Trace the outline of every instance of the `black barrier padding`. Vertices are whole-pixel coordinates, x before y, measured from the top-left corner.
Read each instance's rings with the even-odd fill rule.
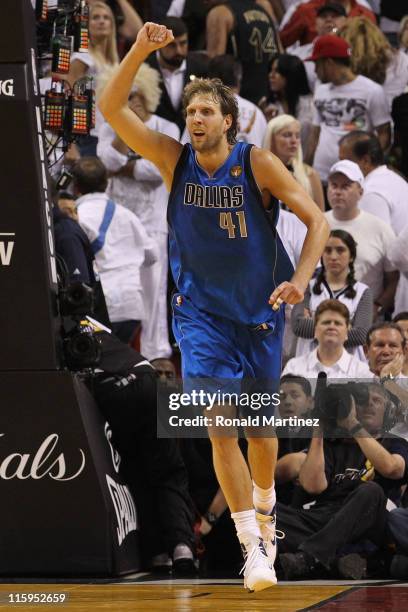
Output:
[[[111,576],[139,570],[138,521],[124,483],[112,460],[112,451],[104,433],[105,425],[88,391],[78,378],[67,372],[2,372],[0,376],[0,391],[2,418],[0,433],[0,476],[2,499],[0,506],[1,541],[0,575],[102,575]]]
[[[27,48],[26,41],[27,31],[29,31],[31,26],[30,11],[33,13],[30,0],[2,0],[0,6],[0,63],[12,63],[25,62],[27,59]]]
[[[57,286],[50,204],[48,196],[47,162],[45,158],[42,134],[40,100],[36,76],[34,12],[30,0],[2,0],[0,7],[0,190],[1,197],[0,216],[0,340],[0,370],[53,370],[58,368],[56,307],[55,306]]]

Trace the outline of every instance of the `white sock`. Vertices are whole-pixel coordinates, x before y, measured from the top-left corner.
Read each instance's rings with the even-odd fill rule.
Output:
[[[274,483],[271,488],[265,489],[260,488],[253,480],[253,503],[256,511],[262,514],[269,515],[272,511],[276,503],[276,495],[274,485]]]
[[[261,537],[260,529],[256,520],[255,509],[250,510],[242,511],[241,512],[231,513],[231,517],[234,521],[239,541],[245,543],[249,536],[254,536]]]

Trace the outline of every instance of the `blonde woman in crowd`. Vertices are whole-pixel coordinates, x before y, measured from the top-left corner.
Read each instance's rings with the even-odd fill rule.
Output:
[[[116,10],[117,14],[116,19],[120,19],[118,22],[119,46],[121,41],[131,41],[133,42],[136,37],[138,32],[143,26],[143,21],[135,9],[130,0],[116,0]],[[102,0],[87,0],[88,5],[91,6]]]
[[[321,180],[317,172],[311,167],[303,162],[303,156],[301,144],[301,126],[299,121],[292,116],[287,114],[282,114],[269,121],[266,130],[263,147],[271,151],[277,156],[293,175],[294,177],[311,196],[318,205],[321,210],[324,210],[324,195]]]
[[[166,358],[172,354],[169,342],[167,318],[167,240],[168,234],[166,216],[168,194],[156,166],[150,162],[135,155],[117,135],[108,123],[104,122],[100,129],[97,153],[110,173],[108,193],[113,200],[135,213],[144,226],[149,236],[155,241],[159,248],[159,259],[153,266],[143,268],[141,274],[146,312],[150,316],[142,322],[141,345],[141,353],[149,359]],[[180,135],[178,126],[154,114],[160,99],[159,72],[146,64],[142,64],[133,82],[128,103],[131,110],[152,130],[163,133],[178,140]],[[98,77],[97,100],[112,75],[114,68],[106,68]]]
[[[349,43],[352,49],[351,67],[354,73],[368,77],[383,86],[390,108],[395,97],[403,93],[408,83],[408,55],[401,50],[393,49],[385,36],[379,28],[369,20],[363,17],[357,17],[348,20],[346,24],[337,34],[342,37]]]

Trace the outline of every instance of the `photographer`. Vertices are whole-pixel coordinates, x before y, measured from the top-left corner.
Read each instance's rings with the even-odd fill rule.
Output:
[[[355,554],[341,555],[341,551],[350,544],[368,539],[378,547],[382,544],[386,519],[387,497],[398,502],[402,485],[408,480],[408,442],[392,434],[383,435],[394,424],[391,415],[393,406],[386,391],[377,383],[353,386],[353,396],[348,385],[329,386],[320,398],[320,420],[323,430],[315,433],[299,474],[299,481],[305,491],[315,496],[316,502],[310,509],[296,509],[282,505],[278,507],[278,528],[286,533],[286,538],[280,542],[281,549],[280,561],[286,579],[297,579],[306,577],[319,568],[329,570],[337,567],[339,574],[346,578],[360,579],[366,573],[366,560]],[[323,433],[333,421],[332,410],[337,408],[335,421],[338,435],[344,431],[342,438],[332,439],[323,439]],[[333,401],[336,392],[338,397],[335,407]]]

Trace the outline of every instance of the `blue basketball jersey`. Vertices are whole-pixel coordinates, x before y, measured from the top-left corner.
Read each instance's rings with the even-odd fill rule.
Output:
[[[197,161],[195,152],[190,144],[186,144],[176,168],[169,200],[168,213],[171,269],[178,291],[192,301],[198,309],[248,325],[258,325],[265,322],[274,322],[276,315],[267,301],[276,286],[293,276],[293,267],[275,228],[279,213],[277,204],[268,212],[263,206],[261,194],[253,175],[250,160],[251,145],[238,141],[222,166],[210,177]]]

